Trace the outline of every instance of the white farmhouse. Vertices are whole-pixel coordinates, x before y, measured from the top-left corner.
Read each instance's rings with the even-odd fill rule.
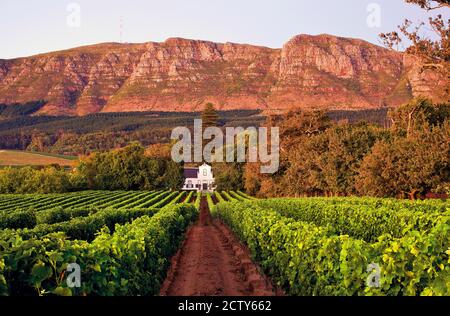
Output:
[[[184,171],[185,182],[183,186],[182,190],[191,191],[207,191],[211,192],[214,191],[215,187],[214,183],[214,179],[211,166],[207,165],[208,164],[204,164],[197,168],[185,168]]]

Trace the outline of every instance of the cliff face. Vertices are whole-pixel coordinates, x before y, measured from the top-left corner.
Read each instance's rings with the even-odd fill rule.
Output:
[[[436,75],[421,72],[415,61],[404,56],[360,40],[341,38],[325,35],[315,36],[299,35],[290,40],[282,49],[273,49],[248,45],[190,40],[174,38],[161,43],[129,44],[102,44],[11,60],[0,60],[0,103],[26,102],[41,99],[49,101],[40,113],[56,115],[82,115],[99,112],[145,111],[152,110],[177,111],[191,111],[201,109],[205,102],[214,102],[219,109],[268,109],[307,108],[345,109],[378,107],[383,105],[396,106],[418,95],[448,99],[448,93],[442,93],[447,82],[445,77],[430,78]]]

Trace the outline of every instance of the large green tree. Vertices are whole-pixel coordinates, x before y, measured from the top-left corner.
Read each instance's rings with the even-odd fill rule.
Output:
[[[363,195],[383,197],[392,196],[407,196],[411,199],[417,198],[418,194],[441,189],[450,182],[450,149],[449,145],[450,135],[450,126],[447,121],[442,127],[435,127],[431,131],[423,133],[420,138],[396,138],[392,141],[381,141],[374,146],[371,153],[365,157],[359,169],[356,185],[358,192]]]
[[[328,129],[323,133],[309,137],[302,137],[302,141],[292,148],[289,155],[289,165],[280,184],[284,188],[286,195],[309,195],[320,194],[333,195],[352,194],[356,192],[355,185],[355,180],[362,160],[369,152],[377,140],[389,138],[389,133],[380,128],[374,127],[363,123],[355,125],[337,125]]]
[[[78,168],[78,172],[87,180],[89,187],[93,189],[114,190],[133,190],[160,189],[165,188],[176,189],[181,186],[182,172],[182,166],[174,163],[168,159],[158,158],[152,158],[145,155],[145,150],[139,143],[134,143],[122,149],[109,152],[93,154],[82,161]]]
[[[214,163],[214,172],[215,184],[218,191],[235,191],[243,189],[243,164],[237,163]]]

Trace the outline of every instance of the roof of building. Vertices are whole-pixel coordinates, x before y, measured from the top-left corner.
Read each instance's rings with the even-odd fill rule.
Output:
[[[184,177],[187,178],[197,178],[198,176],[198,170],[200,169],[196,168],[185,168],[184,171]]]

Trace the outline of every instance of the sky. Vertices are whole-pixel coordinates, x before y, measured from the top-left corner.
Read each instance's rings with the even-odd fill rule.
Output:
[[[325,33],[340,36],[364,39],[375,44],[380,44],[378,33],[392,31],[406,18],[416,21],[425,21],[428,16],[427,12],[413,5],[407,4],[402,0],[225,0],[77,0],[0,0],[0,58],[4,59],[28,56],[40,53],[105,42],[160,42],[172,37],[178,37],[225,42],[245,43],[280,48],[292,37],[299,34],[308,34],[315,35]],[[444,16],[448,16],[448,10],[443,9]]]

